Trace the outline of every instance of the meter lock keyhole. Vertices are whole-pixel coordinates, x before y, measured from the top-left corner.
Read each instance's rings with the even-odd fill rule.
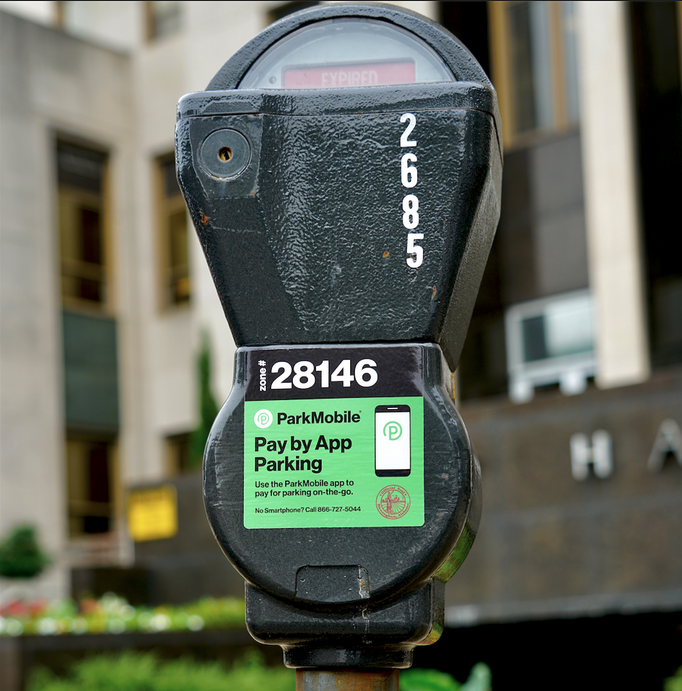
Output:
[[[251,148],[246,137],[236,130],[227,128],[214,131],[208,135],[201,145],[199,159],[204,170],[214,178],[228,180],[236,178],[242,174],[248,165],[251,157]]]

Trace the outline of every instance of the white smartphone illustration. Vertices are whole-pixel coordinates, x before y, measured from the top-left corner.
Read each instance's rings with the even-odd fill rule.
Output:
[[[375,472],[377,476],[386,477],[402,477],[407,476],[411,473],[410,406],[402,405],[380,405],[375,408]]]

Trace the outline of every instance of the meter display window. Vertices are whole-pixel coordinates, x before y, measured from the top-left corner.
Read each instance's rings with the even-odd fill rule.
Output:
[[[240,84],[240,88],[283,88],[290,89],[333,88],[455,81],[451,72],[438,55],[421,40],[404,30],[384,22],[372,20],[339,19],[322,22],[299,29],[281,40],[263,54],[248,71]]]

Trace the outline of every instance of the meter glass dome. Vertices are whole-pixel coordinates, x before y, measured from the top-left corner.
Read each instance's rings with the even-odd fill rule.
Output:
[[[280,40],[260,57],[247,72],[238,88],[282,88],[291,89],[330,88],[455,81],[451,72],[439,56],[423,41],[407,31],[383,21],[342,18],[305,26]]]

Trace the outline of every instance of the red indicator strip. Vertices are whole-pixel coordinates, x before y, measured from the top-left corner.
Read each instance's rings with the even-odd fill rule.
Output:
[[[386,85],[415,83],[415,65],[413,61],[402,61],[399,62],[362,63],[284,68],[283,73],[283,87],[296,89]]]

